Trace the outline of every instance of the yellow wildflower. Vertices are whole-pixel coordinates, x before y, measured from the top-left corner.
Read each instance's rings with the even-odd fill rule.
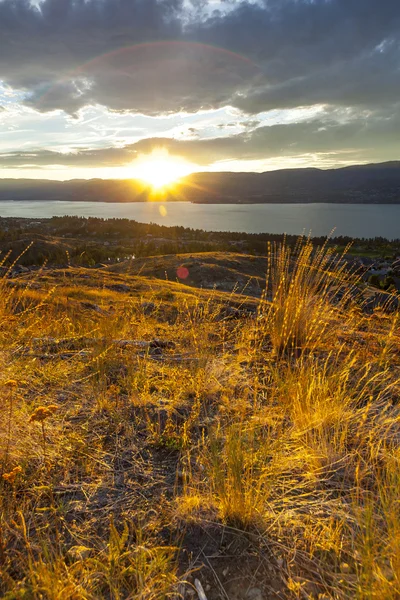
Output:
[[[42,422],[54,413],[58,408],[56,405],[50,405],[47,407],[42,406],[37,408],[31,416],[29,420],[29,422],[33,422],[35,421]]]
[[[7,387],[16,387],[18,386],[18,382],[15,380],[12,379],[8,380],[3,384]]]
[[[3,480],[7,481],[8,483],[13,484],[15,480],[16,476],[22,472],[22,467],[20,466],[15,466],[12,471],[8,473],[4,473],[2,476]]]

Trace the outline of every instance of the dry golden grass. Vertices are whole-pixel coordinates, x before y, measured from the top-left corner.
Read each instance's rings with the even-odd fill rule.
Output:
[[[257,588],[263,598],[395,599],[400,597],[400,428],[399,395],[400,339],[398,314],[364,314],[351,301],[349,290],[356,282],[341,260],[326,248],[316,249],[303,240],[293,252],[284,246],[270,249],[266,293],[254,315],[239,308],[255,301],[220,292],[189,289],[181,284],[81,269],[39,273],[1,282],[0,348],[2,401],[0,409],[0,592],[6,599],[157,599],[194,597],[193,578],[201,579],[208,599],[247,600],[249,590]],[[110,286],[124,282],[129,290],[115,291]],[[240,312],[225,310],[232,303]]]

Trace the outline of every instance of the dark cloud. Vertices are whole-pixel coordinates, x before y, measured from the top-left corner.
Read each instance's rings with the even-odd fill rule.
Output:
[[[171,155],[181,156],[198,164],[206,166],[216,161],[231,159],[242,160],[253,160],[280,157],[295,157],[307,154],[322,155],[329,153],[336,156],[337,160],[346,160],[351,156],[355,160],[386,160],[399,156],[400,122],[400,110],[396,116],[389,116],[385,113],[355,118],[341,124],[331,118],[317,118],[304,122],[260,127],[250,132],[246,132],[232,136],[204,140],[196,139],[179,140],[166,138],[155,138],[145,139],[122,148],[91,149],[83,149],[67,154],[43,150],[0,154],[0,167],[5,168],[42,167],[58,165],[87,168],[92,167],[110,167],[127,165],[140,155],[150,153],[157,148],[166,148]]]
[[[230,1],[229,11],[215,11],[208,17],[202,16],[208,0],[192,0],[190,9],[182,0],[45,0],[37,7],[28,0],[1,0],[0,5],[0,78],[13,87],[26,91],[30,105],[41,111],[62,109],[72,114],[84,105],[98,103],[118,111],[136,111],[151,115],[182,110],[188,111],[232,105],[253,114],[273,108],[304,106],[319,103],[341,106],[384,106],[396,102],[400,92],[400,0],[288,0]],[[212,49],[216,45],[225,50]],[[150,41],[154,44],[140,45]]]
[[[264,0],[263,6],[242,2],[236,10],[226,15],[211,19],[205,24],[196,28],[196,33],[208,42],[218,38],[223,44],[249,56],[260,66],[263,75],[243,93],[240,89],[231,101],[233,105],[252,113],[278,108],[311,105],[318,103],[334,104],[343,106],[356,105],[374,105],[384,102],[397,101],[400,88],[399,70],[400,66],[400,3],[396,0]]]
[[[331,65],[316,69],[309,73],[278,82],[273,85],[264,85],[252,90],[245,96],[238,95],[234,101],[235,105],[245,111],[254,114],[272,109],[324,104],[348,107],[381,107],[390,105],[398,101],[400,90],[400,38],[399,41],[387,41],[380,50],[375,49],[345,62],[336,62]]]
[[[0,77],[13,87],[26,90],[29,95],[28,103],[40,111],[47,111],[59,108],[72,114],[86,104],[99,103],[118,111],[130,110],[153,115],[163,112],[189,111],[226,105],[237,90],[254,77],[257,67],[249,61],[223,49],[214,49],[197,42],[189,42],[184,35],[183,26],[186,16],[182,0],[89,0],[85,2],[70,0],[44,0],[39,8],[30,5],[27,0],[3,0],[0,4]]]

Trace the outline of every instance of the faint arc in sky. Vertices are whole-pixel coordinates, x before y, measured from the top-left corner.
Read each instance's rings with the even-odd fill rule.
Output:
[[[87,75],[88,79],[95,69],[107,64],[121,73],[129,77],[134,75],[133,67],[135,67],[134,56],[142,52],[142,58],[152,59],[143,55],[145,52],[160,51],[160,60],[165,60],[170,55],[174,60],[178,60],[180,55],[181,59],[188,62],[192,59],[198,62],[202,59],[211,62],[213,58],[217,66],[217,58],[223,58],[227,61],[231,60],[231,65],[238,64],[250,68],[253,76],[262,73],[261,67],[247,56],[234,52],[225,48],[198,42],[178,40],[168,40],[164,41],[144,42],[143,43],[120,47],[99,55],[80,65],[61,77],[45,86],[42,93],[35,96],[35,104],[44,106],[51,93],[60,86],[70,82],[75,82],[80,77]],[[132,68],[132,74],[112,64],[117,58],[121,59],[122,66]],[[240,68],[236,68],[239,77]],[[136,64],[140,65],[137,57]],[[55,110],[50,107],[48,111]]]

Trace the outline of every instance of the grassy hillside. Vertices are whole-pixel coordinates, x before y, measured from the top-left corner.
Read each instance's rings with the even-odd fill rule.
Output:
[[[175,254],[143,258],[125,262],[109,267],[110,271],[144,276],[164,280],[175,281],[180,280],[187,285],[193,286],[198,288],[217,289],[250,295],[260,296],[265,286],[265,275],[267,264],[265,256],[256,256],[225,252],[205,252],[197,253]]]
[[[266,259],[209,253],[150,259],[103,269],[69,268],[27,272],[0,281],[0,375],[0,591],[3,598],[58,600],[202,598],[235,600],[290,599],[396,599],[400,597],[400,434],[399,391],[400,341],[398,312],[366,312],[352,298],[357,275],[348,272],[340,256],[302,241],[293,249],[273,245]],[[181,266],[188,270],[187,278],[173,277]],[[265,290],[260,299],[255,296],[255,284]],[[230,283],[211,290],[219,280]]]

